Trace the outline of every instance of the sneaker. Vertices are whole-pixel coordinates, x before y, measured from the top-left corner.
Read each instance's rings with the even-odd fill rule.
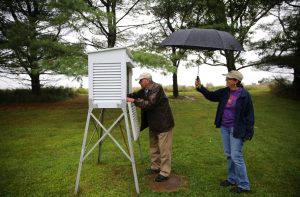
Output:
[[[158,174],[160,171],[160,169],[157,169],[147,168],[146,171],[147,174]]]
[[[160,174],[158,174],[155,179],[155,182],[162,182],[168,180],[169,177],[166,177]]]
[[[237,184],[229,182],[228,180],[223,180],[225,181],[220,182],[220,186],[225,187],[231,186],[235,186]]]
[[[251,190],[247,190],[239,187],[235,187],[231,189],[231,192],[236,193],[249,193],[250,191]]]

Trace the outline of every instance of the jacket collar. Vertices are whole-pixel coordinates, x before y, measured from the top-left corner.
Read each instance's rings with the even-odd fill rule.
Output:
[[[240,87],[241,89],[240,97],[246,97],[247,93],[246,95],[246,90],[242,87]],[[230,88],[227,87],[228,95],[230,92]]]
[[[149,86],[148,89],[150,91],[153,89],[154,83],[153,81]]]

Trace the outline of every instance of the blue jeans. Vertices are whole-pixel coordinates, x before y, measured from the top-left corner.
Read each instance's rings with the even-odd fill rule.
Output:
[[[250,185],[249,180],[247,174],[246,166],[243,158],[243,154],[242,150],[243,146],[243,142],[242,139],[233,137],[233,127],[229,128],[223,127],[221,127],[221,131],[222,139],[224,147],[224,152],[227,157],[228,169],[228,175],[227,180],[232,183],[237,183],[238,187],[242,188],[246,190],[250,190]]]

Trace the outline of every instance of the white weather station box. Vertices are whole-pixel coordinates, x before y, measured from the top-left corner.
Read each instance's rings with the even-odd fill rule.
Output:
[[[114,48],[106,49],[96,52],[92,52],[88,54],[88,64],[89,86],[89,105],[95,108],[123,108],[126,104],[126,100],[127,94],[132,91],[132,69],[133,67],[132,56],[130,52],[127,48],[123,47],[124,48]]]
[[[141,160],[143,160],[141,148],[139,140],[139,131],[136,108],[134,104],[127,102],[127,94],[132,92],[132,69],[133,67],[132,56],[129,50],[125,47],[118,48],[110,48],[88,53],[88,67],[89,89],[89,107],[82,145],[75,187],[75,195],[78,192],[81,170],[83,163],[86,159],[96,147],[99,147],[98,156],[98,161],[100,161],[101,155],[101,147],[105,138],[109,137],[121,151],[131,162],[136,191],[139,195],[139,187],[132,143],[132,137],[138,143],[140,156]],[[120,113],[109,127],[104,125],[104,110],[108,111],[113,108],[120,108]],[[123,141],[126,141],[123,130],[126,130],[127,137],[127,150],[124,149],[113,135],[112,131],[117,127],[118,124],[123,137]],[[101,109],[99,116],[96,115],[97,111],[93,109]],[[122,121],[125,125],[125,129],[122,129]],[[94,136],[98,136],[99,138],[95,140],[93,140]],[[93,143],[91,149],[89,146],[92,141]],[[90,128],[93,124],[95,129]],[[91,120],[94,123],[90,125]],[[89,136],[90,140],[86,140]],[[99,135],[95,135],[96,132]]]

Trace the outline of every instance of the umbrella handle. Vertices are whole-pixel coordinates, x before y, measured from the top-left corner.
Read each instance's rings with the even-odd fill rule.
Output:
[[[199,75],[199,64],[198,66],[198,74],[196,78],[196,79],[199,83],[200,80]]]

